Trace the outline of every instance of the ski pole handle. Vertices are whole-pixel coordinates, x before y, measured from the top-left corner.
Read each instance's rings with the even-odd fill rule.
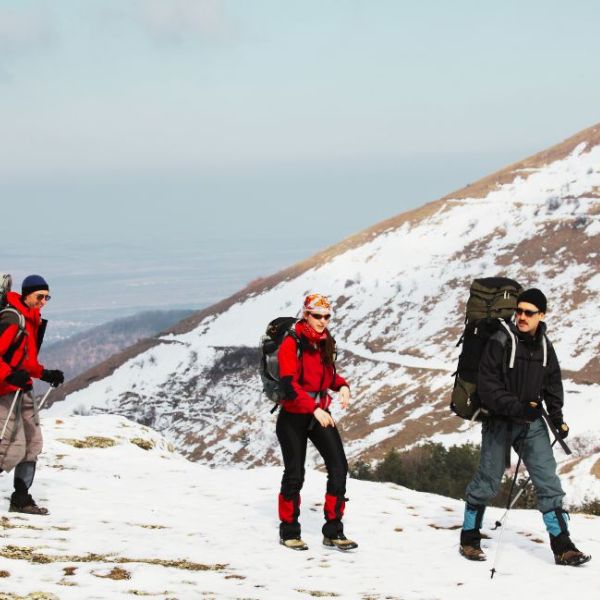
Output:
[[[552,422],[545,408],[542,405],[541,408],[542,414],[546,423],[551,431],[555,437],[555,441],[557,441],[567,455],[571,455],[572,452],[565,442],[561,437],[556,426]]]

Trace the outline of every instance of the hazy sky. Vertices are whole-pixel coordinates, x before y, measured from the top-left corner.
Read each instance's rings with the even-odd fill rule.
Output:
[[[421,204],[438,191],[431,182],[442,178],[458,185],[561,139],[599,120],[600,78],[598,74],[600,4],[592,1],[505,1],[498,3],[458,0],[413,2],[360,0],[301,1],[259,0],[46,0],[0,1],[0,177],[13,202],[33,202],[71,209],[60,216],[79,220],[83,203],[91,215],[106,221],[92,205],[109,201],[131,218],[145,205],[161,214],[161,202],[182,206],[174,216],[196,215],[191,204],[238,206],[244,203],[294,203],[298,208],[344,201],[331,195],[349,193],[343,182],[348,176],[369,208],[385,202],[384,211],[373,210],[374,220],[400,212],[404,203]],[[423,185],[422,193],[409,176],[413,171]]]
[[[239,240],[277,249],[286,246],[280,261],[295,260],[378,221],[438,197],[600,121],[599,35],[600,3],[591,0],[482,2],[478,1],[294,0],[0,0],[0,195],[3,222],[23,223],[45,251],[74,248],[73,244],[146,244],[149,259],[153,248],[164,244],[179,252],[198,237],[234,247]],[[0,244],[1,255],[20,247],[21,227],[3,228]]]

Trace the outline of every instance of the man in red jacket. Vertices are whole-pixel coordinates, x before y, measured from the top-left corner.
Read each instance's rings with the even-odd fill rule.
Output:
[[[36,403],[32,393],[32,378],[40,379],[55,387],[63,383],[64,376],[61,370],[47,370],[38,362],[38,352],[41,345],[47,321],[41,318],[40,311],[50,299],[49,287],[44,278],[38,275],[30,275],[24,279],[21,294],[9,291],[6,296],[7,307],[0,312],[0,428],[0,469],[9,472],[14,468],[14,491],[11,497],[10,511],[42,515],[48,514],[48,509],[38,506],[29,492],[35,475],[37,457],[41,451],[43,443]]]

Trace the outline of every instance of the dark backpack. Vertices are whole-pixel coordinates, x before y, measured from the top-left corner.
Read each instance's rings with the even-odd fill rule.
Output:
[[[506,335],[505,353],[508,369],[513,368],[515,357],[517,339],[507,323],[513,315],[517,305],[517,298],[523,288],[514,280],[501,277],[475,279],[470,288],[470,294],[467,303],[464,331],[456,346],[463,345],[459,358],[449,407],[457,416],[471,421],[480,420],[488,413],[482,407],[477,391],[477,379],[480,360],[488,340],[498,331],[504,331]]]
[[[276,403],[271,412],[275,411],[277,407],[285,397],[284,391],[279,376],[279,372],[278,351],[285,337],[290,336],[295,340],[297,348],[297,356],[299,360],[302,354],[302,350],[300,340],[295,331],[295,326],[298,321],[295,317],[278,317],[270,322],[267,327],[265,334],[261,340],[261,358],[259,368],[259,372],[263,385],[263,391],[268,398]]]
[[[12,283],[12,277],[8,274],[0,274],[0,333],[6,328],[11,325],[17,325],[18,331],[13,342],[2,358],[6,363],[10,363],[14,354],[26,332],[26,328],[25,319],[22,313],[7,305],[6,294],[11,291]]]

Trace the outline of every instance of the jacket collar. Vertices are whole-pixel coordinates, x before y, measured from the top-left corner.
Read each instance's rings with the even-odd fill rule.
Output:
[[[39,324],[41,320],[40,310],[36,308],[29,308],[22,300],[21,294],[12,291],[7,293],[7,304],[18,311],[30,322],[35,324]]]
[[[518,333],[518,339],[527,345],[536,346],[540,346],[542,338],[545,334],[546,330],[546,324],[543,320],[539,322],[538,327],[534,336],[526,333],[521,333],[515,325],[515,328]]]

